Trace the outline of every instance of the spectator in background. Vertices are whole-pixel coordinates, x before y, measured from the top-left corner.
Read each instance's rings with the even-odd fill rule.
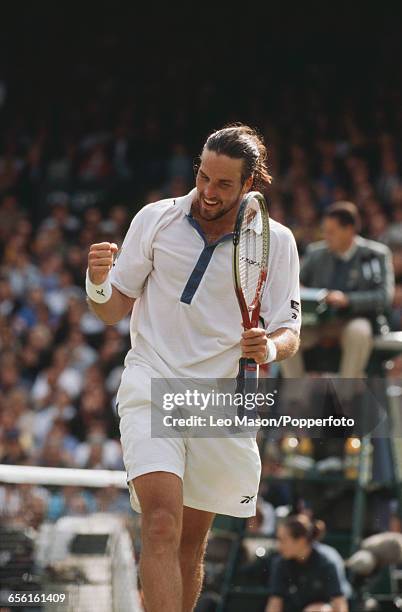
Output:
[[[132,509],[127,496],[122,490],[112,486],[103,487],[98,490],[95,495],[97,512],[116,513],[123,515],[131,515]]]
[[[43,521],[46,515],[50,497],[49,493],[44,487],[26,484],[20,484],[17,489],[14,485],[6,485],[0,486],[0,521],[2,525],[6,525],[13,528],[23,528],[30,527],[37,529]]]
[[[169,182],[177,178],[182,179],[187,186],[193,179],[193,166],[191,158],[186,150],[186,147],[181,143],[176,143],[172,148],[172,154],[167,163],[167,178]]]
[[[83,272],[85,272],[85,267],[84,250],[77,244],[73,244],[68,246],[66,250],[66,267],[68,271],[72,274],[74,281],[74,285],[80,286],[80,284]]]
[[[96,503],[93,494],[86,490],[76,486],[65,486],[54,491],[49,499],[47,519],[51,521],[55,521],[62,516],[85,516],[90,513],[96,511]]]
[[[68,193],[62,192],[51,192],[47,198],[47,202],[50,207],[50,215],[45,218],[40,224],[39,231],[46,230],[50,230],[56,228],[60,230],[64,238],[69,242],[74,241],[75,234],[79,230],[80,224],[79,219],[70,213],[69,200]]]
[[[16,301],[15,301],[11,285],[8,279],[3,277],[4,278],[0,278],[0,316],[7,318],[8,316],[12,314],[16,306]]]
[[[51,293],[59,290],[59,278],[63,264],[63,259],[60,253],[52,253],[47,257],[42,259],[39,266],[40,280],[40,285],[45,295],[45,297]]]
[[[35,464],[46,467],[65,468],[73,466],[73,458],[72,454],[63,449],[58,438],[52,439],[48,437],[45,441],[43,446],[39,450],[35,457]]]
[[[66,419],[56,417],[51,424],[47,434],[53,443],[57,442],[62,451],[66,453],[71,458],[71,462],[79,445],[78,439],[71,435],[70,428],[70,421]]]
[[[334,142],[328,141],[321,141],[318,145],[319,151],[321,155],[321,159],[315,183],[315,189],[317,194],[318,204],[322,211],[334,201],[336,189],[341,181],[335,160],[336,146]]]
[[[71,298],[83,299],[83,290],[79,287],[75,285],[73,276],[70,270],[63,268],[59,271],[58,280],[58,287],[48,292],[45,297],[46,303],[49,308],[51,315],[57,319],[65,313],[68,307],[70,299]]]
[[[28,291],[28,295],[25,303],[17,312],[14,318],[14,328],[17,334],[21,334],[38,324],[42,324],[54,330],[56,323],[56,318],[52,316],[46,303],[44,291],[39,287],[33,287]]]
[[[21,251],[17,253],[12,265],[5,259],[4,264],[4,273],[8,280],[14,296],[16,299],[21,298],[21,299],[25,298],[26,294],[31,288],[39,286],[40,282],[40,274],[37,266],[33,263],[31,258],[26,251]]]
[[[11,465],[25,465],[28,461],[28,455],[24,448],[21,437],[21,433],[19,429],[11,429],[3,433],[2,440],[2,449],[0,457],[0,463]]]
[[[82,387],[82,372],[79,372],[71,366],[71,356],[66,347],[62,345],[56,348],[54,352],[51,365],[37,376],[31,390],[32,398],[37,408],[40,409],[49,404],[53,397],[54,393],[57,388],[63,389],[70,397],[74,399],[78,397]]]
[[[111,146],[111,155],[110,155],[114,170],[118,178],[122,181],[128,181],[133,177],[132,154],[132,145],[127,125],[121,123],[115,128],[114,137]]]
[[[49,187],[60,188],[69,188],[76,164],[77,143],[67,138],[65,141],[57,144],[50,153],[50,158],[47,165],[46,174],[46,182]]]
[[[116,440],[108,439],[108,429],[107,422],[101,418],[94,418],[88,427],[85,441],[80,444],[74,454],[74,460],[77,467],[92,469],[124,469],[120,444]]]
[[[39,530],[46,517],[47,513],[47,500],[39,496],[32,495],[30,499],[26,501],[29,503],[25,508],[24,513],[24,526],[28,527],[35,530]]]
[[[4,397],[5,396],[1,396],[0,428],[0,443],[3,445],[5,436],[11,431],[18,430],[18,418],[17,416],[7,403]],[[1,453],[5,447],[2,446]]]
[[[392,218],[391,222],[388,227],[384,237],[384,242],[393,249],[402,248],[402,204],[398,204],[393,210]],[[401,200],[402,198],[402,187],[401,190]]]
[[[23,168],[19,178],[19,190],[24,200],[30,204],[30,206],[34,205],[39,196],[44,177],[44,157],[43,140],[39,137],[36,141],[31,143],[26,152],[24,167]]]
[[[377,184],[377,192],[386,205],[389,206],[391,202],[393,191],[402,185],[402,178],[399,171],[397,159],[393,150],[387,147],[382,149],[381,164],[381,172]]]
[[[52,337],[51,330],[43,324],[39,324],[30,329],[25,335],[23,340],[22,349],[19,354],[20,380],[27,388],[31,388],[38,375],[48,366],[51,359],[52,347]]]
[[[13,333],[11,328],[6,317],[2,317],[0,314],[0,349],[1,353],[11,350],[15,347],[15,334]],[[1,387],[0,390],[1,393]]]
[[[309,183],[310,177],[310,164],[306,150],[298,143],[294,143],[289,145],[290,159],[288,167],[282,181],[282,188],[285,193],[292,195],[297,185]]]
[[[36,261],[40,263],[40,261],[56,253],[60,253],[64,256],[66,248],[62,232],[58,227],[38,231],[34,238],[33,243],[31,246],[31,252]]]
[[[347,612],[349,608],[345,595],[343,591],[335,563],[326,550],[318,550],[315,542],[320,537],[323,527],[322,522],[312,522],[306,515],[297,515],[289,517],[279,525],[277,531],[278,545],[280,556],[273,562],[269,585],[270,595],[266,608],[266,612],[327,612]]]
[[[359,220],[357,209],[351,202],[339,202],[326,209],[323,225],[324,241],[310,245],[301,264],[300,280],[303,286],[327,290],[325,302],[332,315],[332,320],[315,327],[302,330],[301,338],[301,350],[293,357],[282,362],[282,370],[287,378],[303,378],[305,374],[302,350],[313,346],[326,337],[330,337],[334,342],[339,338],[342,349],[340,377],[354,379],[363,377],[372,348],[373,326],[375,327],[377,315],[387,313],[391,307],[394,291],[394,276],[390,251],[385,245],[364,239],[357,235]]]
[[[33,427],[34,415],[31,404],[28,391],[20,386],[15,386],[4,398],[4,410],[10,412],[15,420],[15,426],[20,431],[23,447],[27,450],[31,451],[34,442],[33,437]]]
[[[108,433],[112,430],[111,419],[112,415],[110,411],[107,394],[104,389],[102,377],[102,383],[99,385],[88,385],[79,398],[77,416],[73,419],[72,426],[72,433],[81,441],[85,441],[90,430],[94,422],[107,421],[106,429]]]
[[[19,380],[19,374],[20,374],[16,357],[11,351],[9,352],[5,352],[1,355],[0,362],[0,391],[5,394],[6,394],[13,390],[18,386]]]
[[[99,364],[106,371],[111,371],[115,366],[120,366],[124,357],[126,349],[126,344],[118,330],[113,327],[108,327],[105,331],[104,340],[99,350],[98,356]]]
[[[63,390],[56,387],[49,399],[49,403],[44,406],[41,410],[37,411],[33,414],[32,425],[32,433],[34,437],[36,447],[41,449],[55,422],[61,422],[70,423],[76,414],[76,410],[69,395]]]
[[[72,328],[67,337],[65,344],[70,356],[70,366],[74,369],[83,374],[89,366],[93,365],[98,360],[98,353],[88,344],[82,331],[78,328]],[[120,342],[121,338],[117,338]]]
[[[122,205],[116,205],[111,207],[108,218],[103,220],[100,226],[101,232],[105,237],[106,240],[113,239],[116,243],[121,244],[130,222],[127,207]]]
[[[78,174],[83,181],[101,181],[108,178],[112,171],[112,167],[106,153],[105,145],[101,143],[96,143],[86,156],[80,166]]]
[[[20,207],[18,200],[15,194],[11,192],[2,194],[1,185],[0,187],[0,240],[5,242],[8,238],[12,236],[19,222],[23,217],[23,212]],[[0,185],[1,183],[2,161],[0,158]]]
[[[293,220],[294,228],[293,232],[300,252],[304,253],[309,244],[321,238],[321,233],[319,219],[319,213],[313,199],[312,193],[309,186],[300,184],[295,190],[294,194],[293,215]]]

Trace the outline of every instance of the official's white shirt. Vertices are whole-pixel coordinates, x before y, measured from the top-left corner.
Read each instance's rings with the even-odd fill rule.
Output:
[[[174,199],[169,199],[147,205],[134,217],[111,273],[111,283],[124,294],[136,299],[130,325],[132,347],[126,357],[126,365],[137,363],[149,366],[158,376],[192,378],[231,378],[237,376],[241,334],[243,330],[241,316],[233,285],[232,264],[232,241],[229,237],[208,249],[203,238],[189,219],[191,205],[196,193],[195,188],[188,195]],[[290,230],[276,221],[270,220],[271,240],[267,284],[264,292],[260,314],[269,333],[283,327],[300,331],[299,260],[294,238]]]

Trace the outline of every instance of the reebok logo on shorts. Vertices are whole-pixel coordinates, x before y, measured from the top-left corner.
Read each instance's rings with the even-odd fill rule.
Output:
[[[243,504],[247,504],[251,502],[254,499],[255,495],[251,496],[246,496],[246,494],[243,498],[240,503]]]

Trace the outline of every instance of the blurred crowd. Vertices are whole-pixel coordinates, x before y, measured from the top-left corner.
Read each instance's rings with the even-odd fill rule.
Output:
[[[41,108],[41,101],[30,100],[30,113],[22,100],[12,110],[7,102],[7,83],[2,84],[3,117],[0,138],[0,463],[61,467],[123,469],[114,401],[129,341],[129,319],[114,327],[105,327],[87,308],[83,286],[89,244],[107,239],[120,245],[133,215],[145,203],[183,194],[193,186],[193,166],[208,131],[237,119],[258,127],[268,144],[273,183],[268,194],[271,217],[292,227],[301,255],[309,243],[321,238],[320,219],[327,206],[338,199],[355,201],[363,219],[362,235],[391,246],[397,283],[391,322],[393,331],[402,329],[402,97],[396,85],[386,79],[368,93],[362,108],[359,90],[352,86],[336,103],[328,96],[337,72],[308,68],[305,74],[279,83],[274,96],[270,86],[276,73],[260,79],[253,96],[227,113],[224,103],[213,104],[217,86],[207,80],[198,82],[198,96],[191,105],[182,95],[181,79],[188,73],[191,65],[184,59],[179,71],[168,70],[165,77],[178,86],[176,97],[161,105],[155,103],[165,84],[147,83],[139,94],[133,84],[93,74],[99,80],[84,87],[89,72],[77,68],[78,94],[53,99],[53,111]],[[35,495],[44,514],[55,519],[63,506],[73,512],[102,506],[102,495],[94,494],[90,500],[83,494],[66,490],[62,501],[49,498],[41,488],[14,493],[5,487],[0,488],[0,515],[23,506],[22,495]],[[116,103],[115,89],[121,93]]]
[[[116,327],[106,328],[87,308],[83,286],[87,244],[103,236],[114,236],[121,242],[129,220],[126,208],[115,205],[104,219],[96,207],[87,209],[81,219],[71,213],[67,201],[57,200],[36,227],[32,222],[30,215],[14,193],[3,194],[1,205],[1,237],[2,259],[0,282],[0,462],[4,464],[27,464],[51,467],[69,467],[99,469],[124,469],[118,435],[118,425],[114,401],[129,340],[129,320],[125,320]],[[26,508],[41,510],[48,518],[55,519],[63,513],[76,512],[83,514],[100,508],[102,501],[99,496],[68,489],[61,494],[45,495],[42,489],[27,487],[25,491],[0,490],[0,515],[11,515],[16,519],[22,514],[27,520]]]

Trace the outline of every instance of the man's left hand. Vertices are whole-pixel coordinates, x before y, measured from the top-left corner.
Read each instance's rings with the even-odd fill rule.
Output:
[[[258,364],[264,363],[267,358],[268,340],[267,335],[265,330],[260,328],[252,328],[243,332],[240,344],[243,358],[252,359]]]
[[[336,290],[332,290],[334,291],[329,291],[325,299],[326,303],[336,308],[346,308],[349,304],[349,298],[344,292]]]

